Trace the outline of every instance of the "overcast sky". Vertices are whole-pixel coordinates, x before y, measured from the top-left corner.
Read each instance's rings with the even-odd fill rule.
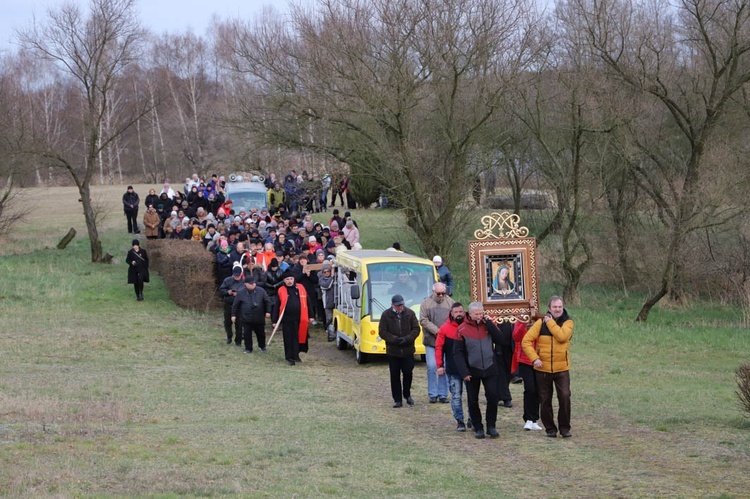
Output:
[[[250,19],[261,12],[264,5],[273,5],[275,9],[286,12],[288,0],[138,0],[138,8],[143,26],[158,34],[167,31],[171,33],[183,32],[189,27],[197,34],[203,35],[213,13],[222,19],[237,18]],[[59,0],[0,0],[0,50],[16,50],[13,44],[14,30],[29,25],[34,15],[40,20],[44,20],[49,6],[60,6],[63,2]],[[85,0],[72,0],[83,7],[89,3]]]

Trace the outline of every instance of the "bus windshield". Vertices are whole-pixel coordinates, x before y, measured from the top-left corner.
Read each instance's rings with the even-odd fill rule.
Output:
[[[234,209],[236,213],[243,209],[247,211],[253,208],[261,209],[261,208],[266,207],[267,202],[266,199],[266,194],[263,192],[241,191],[230,192],[227,197],[232,200]]]
[[[422,300],[432,293],[432,286],[435,281],[433,265],[410,262],[370,263],[367,267],[368,271],[368,287],[369,305],[372,321],[378,321],[383,311],[391,306],[391,297],[397,293],[403,296],[406,306],[411,307],[421,304]]]

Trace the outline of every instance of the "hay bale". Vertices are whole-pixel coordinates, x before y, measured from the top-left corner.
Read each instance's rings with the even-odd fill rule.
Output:
[[[200,243],[194,241],[166,240],[148,240],[148,246],[151,268],[162,276],[171,298],[180,307],[192,310],[201,311],[220,307],[216,292],[217,287],[214,276],[215,259],[213,254],[205,249]]]

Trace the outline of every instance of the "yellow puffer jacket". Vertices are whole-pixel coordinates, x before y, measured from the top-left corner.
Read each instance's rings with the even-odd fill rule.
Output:
[[[534,368],[540,372],[553,373],[566,371],[570,370],[569,359],[569,344],[572,337],[574,326],[573,320],[569,318],[566,310],[557,320],[551,319],[544,323],[542,319],[537,320],[524,337],[522,341],[523,351],[533,363],[537,359],[541,359],[543,364],[541,368]],[[536,340],[536,348],[533,347]]]

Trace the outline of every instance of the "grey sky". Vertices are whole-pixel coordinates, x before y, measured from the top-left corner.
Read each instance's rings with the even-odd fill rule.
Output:
[[[216,14],[220,19],[237,18],[251,19],[261,12],[264,5],[272,5],[276,10],[287,11],[288,0],[139,0],[138,5],[141,21],[145,27],[158,34],[167,31],[172,33],[183,32],[190,27],[197,34],[204,34],[212,15]],[[30,25],[34,15],[40,20],[44,20],[49,6],[60,6],[63,2],[59,0],[2,0],[2,7],[0,11],[0,51],[15,50],[13,39],[15,29]],[[89,3],[85,0],[72,0],[83,7]]]

